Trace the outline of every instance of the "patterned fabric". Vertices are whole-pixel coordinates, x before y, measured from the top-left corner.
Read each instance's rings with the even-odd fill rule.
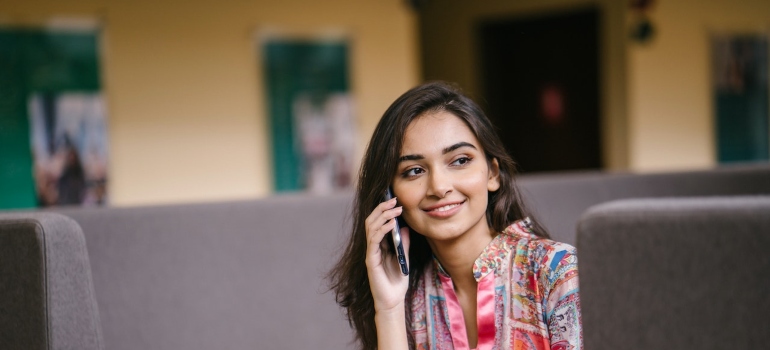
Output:
[[[516,222],[495,238],[476,260],[473,269],[474,276],[479,283],[477,313],[479,328],[478,349],[553,350],[583,349],[578,282],[576,249],[572,246],[538,237],[531,232],[529,222],[525,219]],[[413,319],[411,326],[416,349],[468,349],[468,343],[461,310],[452,286],[451,279],[435,258],[424,272],[411,304]]]

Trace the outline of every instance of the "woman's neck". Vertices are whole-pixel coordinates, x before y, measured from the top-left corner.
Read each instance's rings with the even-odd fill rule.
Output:
[[[485,229],[474,233],[468,232],[451,241],[437,241],[428,239],[428,242],[434,254],[441,264],[443,268],[451,277],[456,290],[470,288],[476,289],[476,281],[473,275],[473,267],[476,260],[493,239],[495,234],[491,229]]]

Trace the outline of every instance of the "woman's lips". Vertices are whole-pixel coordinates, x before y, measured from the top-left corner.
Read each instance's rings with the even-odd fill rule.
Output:
[[[424,210],[429,216],[439,218],[444,218],[449,217],[457,213],[461,208],[461,206],[466,202],[462,201],[463,202],[458,202],[445,204],[434,206]]]

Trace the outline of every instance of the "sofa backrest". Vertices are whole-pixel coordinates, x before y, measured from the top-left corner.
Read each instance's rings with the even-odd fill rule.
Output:
[[[88,254],[80,227],[71,219],[55,213],[14,213],[0,215],[0,348],[7,350],[31,350],[72,349],[95,350],[103,349],[98,311],[91,277]]]
[[[592,207],[582,218],[578,227],[577,246],[579,257],[581,303],[585,349],[749,349],[766,348],[770,341],[770,252],[770,196],[746,197],[655,199],[639,199],[616,201]]]
[[[331,197],[277,196],[268,200],[126,208],[59,209],[80,223],[85,233],[102,324],[105,347],[112,350],[156,349],[342,349],[350,347],[351,331],[332,294],[328,293],[324,276],[345,245],[351,194],[347,193]]]
[[[546,227],[554,240],[575,245],[576,226],[581,214],[591,206],[608,201],[627,198],[707,196],[770,194],[770,165],[766,164],[736,166],[707,170],[646,174],[583,172],[537,175],[522,175],[519,179],[519,187],[526,202],[534,213],[535,218]]]

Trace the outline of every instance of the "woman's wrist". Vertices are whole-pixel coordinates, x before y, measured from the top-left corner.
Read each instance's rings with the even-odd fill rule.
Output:
[[[399,306],[391,308],[376,310],[375,317],[375,322],[377,330],[378,342],[378,348],[383,350],[386,349],[407,349],[407,340],[405,320],[406,318],[404,304],[399,302]]]
[[[405,317],[405,308],[404,303],[400,303],[392,307],[380,308],[375,305],[375,317],[380,316],[384,319],[388,319],[394,317]]]

